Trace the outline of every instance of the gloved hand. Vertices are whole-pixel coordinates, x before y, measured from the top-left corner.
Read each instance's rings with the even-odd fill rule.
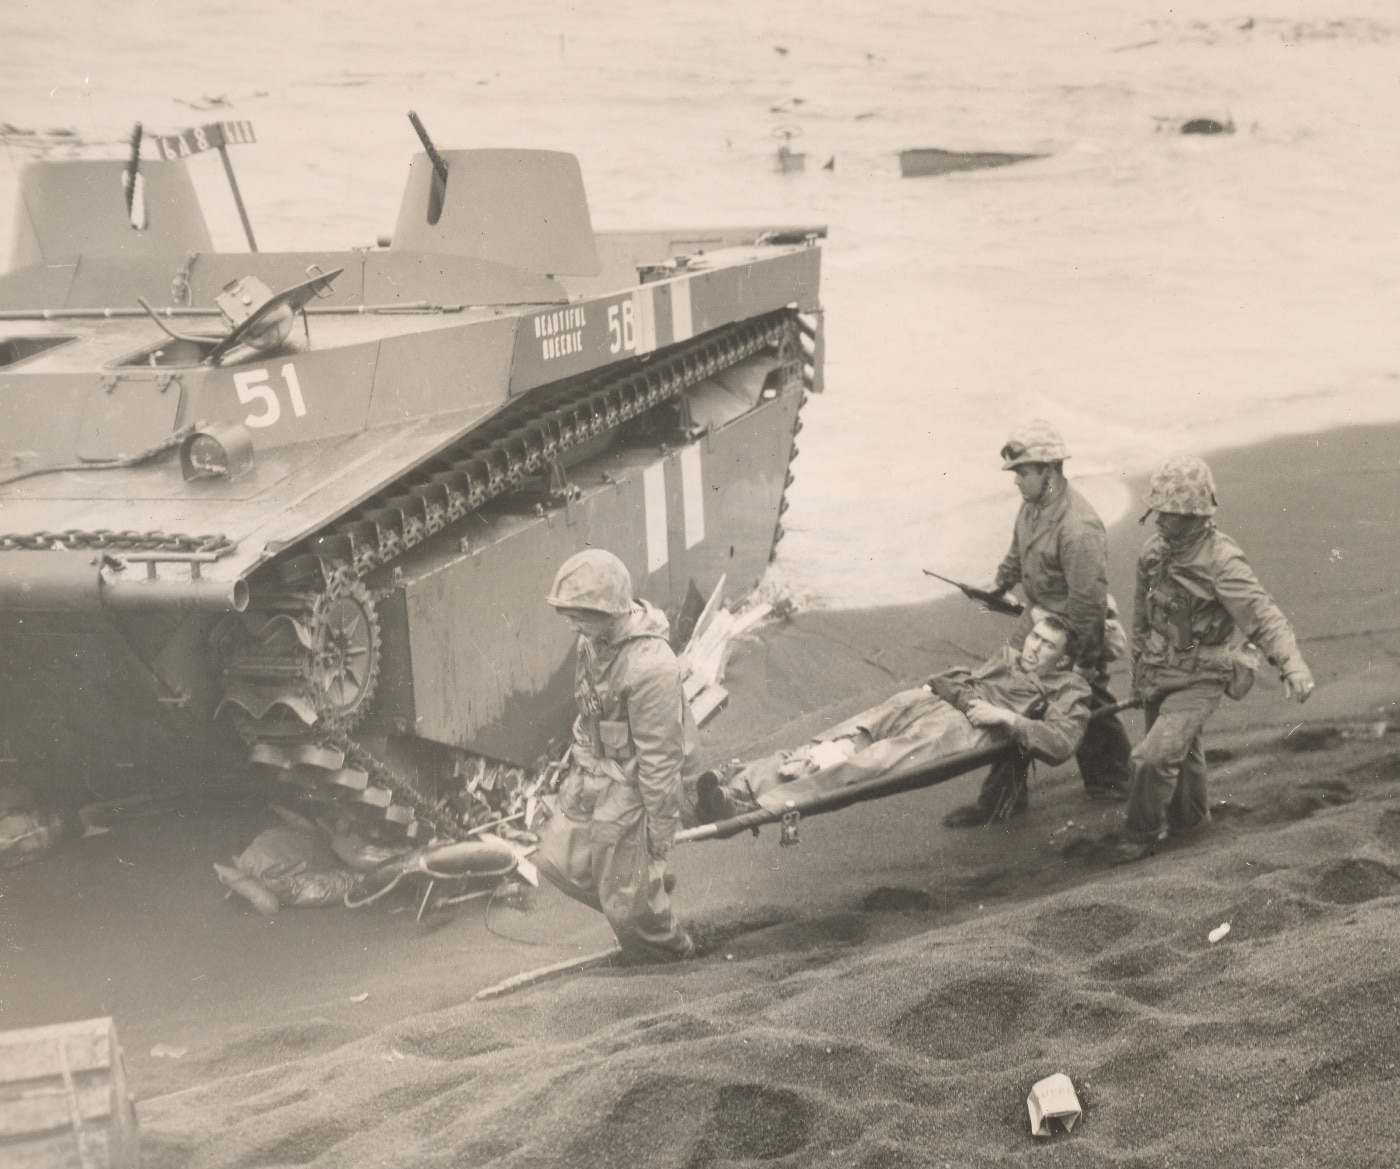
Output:
[[[1300,657],[1290,661],[1285,668],[1283,680],[1286,696],[1302,703],[1306,702],[1315,688],[1315,683],[1309,668]]]

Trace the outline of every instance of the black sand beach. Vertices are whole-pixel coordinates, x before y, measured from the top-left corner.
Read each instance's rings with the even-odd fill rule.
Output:
[[[139,1100],[148,1166],[906,1165],[1393,1166],[1400,1130],[1393,1106],[1400,1032],[1395,914],[1400,906],[1400,751],[1386,727],[1400,699],[1400,603],[1390,577],[1400,551],[1400,427],[1362,427],[1293,438],[1212,456],[1223,500],[1220,518],[1294,622],[1320,685],[1307,707],[1286,704],[1272,679],[1220,713],[1210,731],[1217,824],[1207,836],[1126,868],[1108,868],[1066,841],[1111,828],[1118,810],[1085,803],[1072,765],[1036,775],[1030,812],[1004,827],[949,832],[939,820],[974,788],[977,776],[804,822],[801,848],[779,850],[775,833],[686,847],[677,855],[678,903],[704,942],[705,956],[680,968],[591,970],[490,1002],[470,1003],[471,993],[511,973],[600,948],[609,938],[602,921],[544,889],[527,903],[470,903],[416,928],[412,898],[362,911],[287,911],[267,920],[223,895],[210,869],[267,821],[254,801],[186,807],[130,823],[0,877],[0,1028],[114,1014]],[[955,598],[924,607],[800,614],[740,647],[729,666],[730,707],[705,734],[710,758],[746,755],[796,741],[913,679],[989,652],[1006,632],[1001,620]],[[1073,1077],[1086,1112],[1073,1134],[1031,1138],[1023,1100],[1032,1082],[1059,1070]],[[1113,531],[1112,589],[1127,606],[1140,531],[1130,518]]]

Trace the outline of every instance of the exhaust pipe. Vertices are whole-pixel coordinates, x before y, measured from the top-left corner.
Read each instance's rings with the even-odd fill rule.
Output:
[[[101,578],[101,600],[106,607],[115,611],[125,611],[171,607],[190,608],[219,613],[244,612],[249,605],[249,587],[245,580],[222,581],[199,578],[184,580],[153,580],[114,574]]]
[[[27,612],[95,611],[104,608],[121,611],[161,608],[192,608],[216,613],[245,612],[249,602],[248,583],[241,579],[225,581],[204,578],[193,571],[189,579],[166,579],[129,573],[109,556],[93,551],[14,550],[0,553],[0,610]]]

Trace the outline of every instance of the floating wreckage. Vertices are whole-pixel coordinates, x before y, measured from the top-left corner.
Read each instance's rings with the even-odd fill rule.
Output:
[[[938,148],[918,148],[900,151],[900,165],[902,177],[918,177],[933,176],[960,171],[994,168],[1047,157],[1042,153],[981,152],[951,151]]]
[[[772,135],[783,140],[777,151],[775,157],[776,170],[780,173],[793,173],[805,170],[806,160],[806,152],[796,152],[791,149],[791,140],[803,134],[801,126],[789,125],[776,128]]]

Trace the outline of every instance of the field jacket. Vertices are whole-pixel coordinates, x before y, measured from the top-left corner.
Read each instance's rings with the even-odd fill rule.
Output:
[[[1132,655],[1135,671],[1147,686],[1181,682],[1187,678],[1231,673],[1231,649],[1243,639],[1254,642],[1283,674],[1302,662],[1295,636],[1286,618],[1258,580],[1235,541],[1210,524],[1195,543],[1174,551],[1158,533],[1148,537],[1138,558],[1133,622]]]
[[[1083,740],[1090,716],[1090,686],[1078,673],[1060,669],[1044,676],[1022,670],[1017,652],[1005,647],[976,670],[957,667],[934,676],[928,684],[933,693],[966,714],[972,701],[979,699],[1016,713],[1018,717],[1008,733],[1023,753],[1053,765],[1063,762],[1073,755]]]
[[[1069,628],[1075,664],[1090,669],[1097,667],[1103,654],[1103,633],[1107,610],[1107,541],[1103,523],[1093,508],[1068,482],[1055,498],[1041,505],[1023,503],[1017,516],[1011,547],[997,570],[996,587],[1007,591],[1019,582],[1029,604],[1057,613]]]
[[[572,766],[560,790],[559,807],[570,819],[623,823],[645,812],[649,850],[656,856],[665,855],[678,828],[683,764],[698,744],[695,726],[683,696],[680,665],[667,640],[668,624],[664,615],[646,602],[638,602],[610,643],[601,646],[583,636],[578,639],[575,686],[578,713],[573,726]]]

